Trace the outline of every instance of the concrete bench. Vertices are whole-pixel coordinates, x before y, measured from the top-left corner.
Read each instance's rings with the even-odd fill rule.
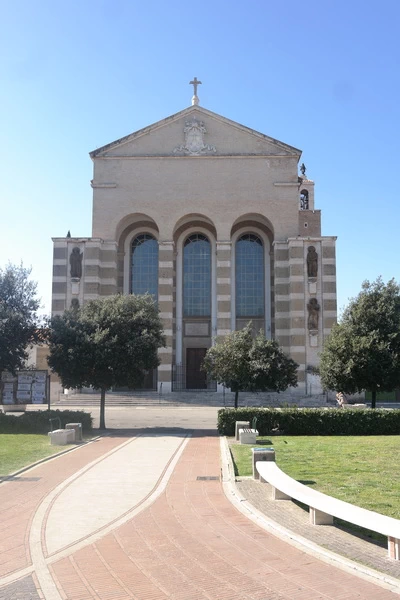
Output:
[[[255,416],[252,421],[252,426],[251,428],[247,428],[239,429],[239,438],[240,444],[256,444],[256,439],[259,434],[259,433],[256,428],[257,419]]]
[[[239,441],[239,430],[242,429],[250,428],[250,424],[249,421],[236,421],[235,424],[235,440],[238,441]]]
[[[268,482],[272,487],[272,497],[276,500],[294,499],[309,506],[310,521],[311,525],[333,525],[333,516],[345,521],[387,536],[388,542],[388,555],[390,559],[400,560],[400,520],[371,511],[334,498],[310,488],[294,480],[279,469],[275,462],[268,462],[260,461],[254,464],[262,482]]]
[[[50,440],[50,445],[65,445],[69,443],[75,443],[75,429],[57,429],[48,433]]]
[[[83,440],[82,433],[82,423],[68,423],[65,425],[65,429],[71,429],[75,431],[75,441],[81,441]]]

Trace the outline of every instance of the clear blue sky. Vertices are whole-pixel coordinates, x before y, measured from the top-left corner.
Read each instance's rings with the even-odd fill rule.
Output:
[[[196,75],[203,83],[198,92],[202,106],[303,150],[308,176],[316,182],[316,208],[322,209],[323,235],[337,235],[339,309],[358,293],[363,279],[399,278],[399,141],[400,1],[386,0],[376,3],[354,0],[277,1],[261,0],[242,2],[216,0],[190,3],[178,1],[93,0],[62,2],[38,0],[1,1],[0,42],[1,222],[0,267],[9,262],[31,265],[46,312],[51,307],[52,237],[64,237],[69,229],[74,237],[91,235],[92,165],[88,152],[189,106],[192,89],[187,83]]]

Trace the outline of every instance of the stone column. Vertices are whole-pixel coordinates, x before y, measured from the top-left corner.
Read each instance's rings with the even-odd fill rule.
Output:
[[[117,293],[117,244],[114,242],[105,242],[99,238],[95,239],[87,239],[85,246],[83,260],[84,265],[82,277],[83,279],[83,300],[95,299],[102,296],[108,296]]]
[[[118,260],[117,243],[109,241],[102,241],[100,249],[100,267],[99,271],[100,285],[100,296],[109,296],[117,293],[118,285],[118,275],[117,270]]]
[[[235,315],[233,312],[231,282],[231,259],[232,243],[229,241],[216,241],[216,322],[212,331],[212,344],[214,341],[215,337],[224,337],[232,331],[236,329]],[[222,392],[223,386],[218,383],[217,391]]]
[[[170,241],[159,241],[159,269],[158,292],[158,304],[166,338],[166,348],[161,348],[159,351],[161,362],[158,368],[158,385],[162,384],[163,393],[171,392],[172,373],[174,321],[173,317],[174,267],[174,242]]]
[[[217,241],[216,246],[217,259],[216,266],[216,294],[217,300],[216,331],[212,331],[212,337],[222,337],[228,334],[235,329],[235,317],[232,313],[231,280],[231,249],[232,245],[230,241]]]
[[[290,350],[290,322],[289,318],[290,312],[289,279],[289,256],[288,243],[285,241],[275,241],[273,245],[274,253],[274,311],[272,315],[272,327],[274,331],[274,336],[282,348],[285,353],[289,354]]]
[[[67,299],[67,288],[69,272],[68,271],[68,242],[67,238],[53,238],[53,266],[52,289],[52,307],[51,311],[53,316],[62,314],[67,307],[66,301]]]
[[[298,238],[291,238],[288,240],[289,256],[289,282],[290,314],[290,356],[299,364],[298,371],[298,386],[300,391],[305,388],[306,351],[307,345],[306,293],[305,284],[306,272],[304,239]]]
[[[322,284],[322,308],[323,312],[322,319],[323,340],[329,335],[332,327],[337,322],[336,276],[336,268],[335,247],[336,237],[323,237],[321,244],[322,258],[321,256],[322,268],[321,278]]]

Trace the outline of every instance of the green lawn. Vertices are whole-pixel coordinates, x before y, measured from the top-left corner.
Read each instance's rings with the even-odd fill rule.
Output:
[[[257,441],[258,446],[275,447],[277,465],[291,477],[313,488],[332,496],[359,506],[400,519],[400,465],[399,461],[400,449],[400,436],[368,436],[362,437],[340,436],[277,436],[275,437],[260,437]],[[251,459],[251,446],[239,445],[230,440],[236,473],[243,476],[252,474]]]
[[[37,434],[0,434],[0,477],[7,475],[20,469],[36,461],[66,449],[66,446],[51,446],[47,435]]]

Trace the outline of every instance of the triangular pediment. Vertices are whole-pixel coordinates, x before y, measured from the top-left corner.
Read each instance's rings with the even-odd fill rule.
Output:
[[[188,156],[258,156],[301,156],[300,150],[226,118],[199,106],[192,106],[169,117],[97,149],[90,153],[91,158],[105,157]]]

